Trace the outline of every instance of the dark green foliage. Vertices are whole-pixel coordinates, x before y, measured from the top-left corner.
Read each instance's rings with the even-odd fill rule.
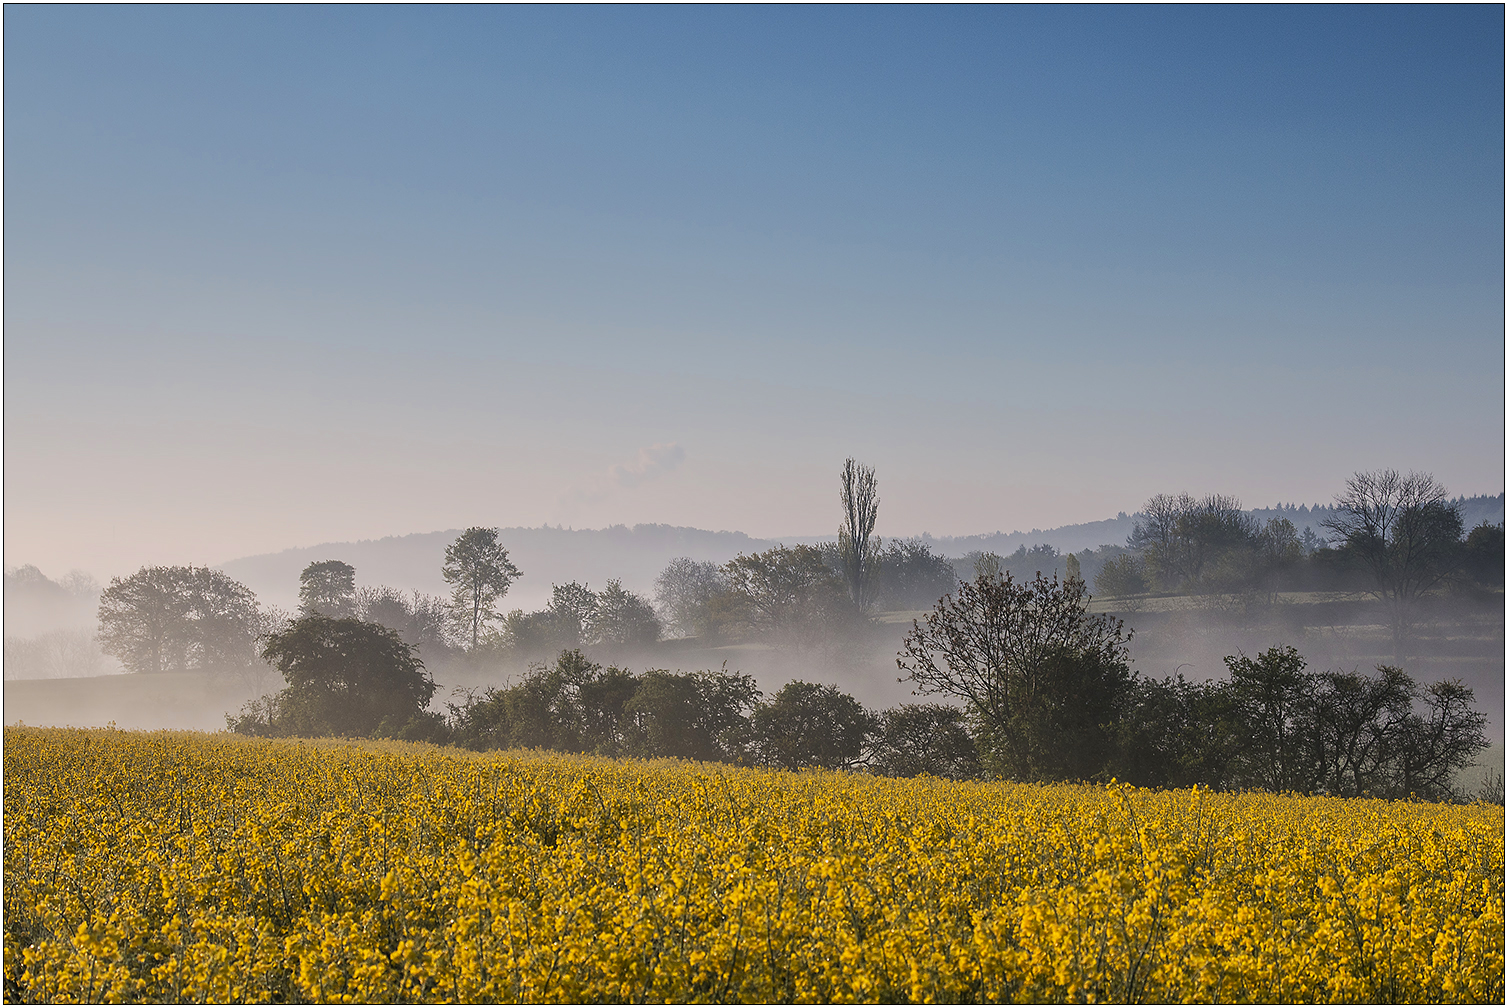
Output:
[[[741,554],[724,567],[729,590],[710,601],[709,612],[715,635],[730,639],[757,638],[788,644],[815,646],[845,639],[858,620],[858,613],[842,577],[827,562],[822,548],[804,545],[793,547],[776,547],[761,553]]]
[[[672,757],[702,760],[738,760],[747,734],[747,710],[759,693],[751,677],[725,672],[674,673],[653,669],[639,678],[617,667],[605,668],[587,659],[579,650],[566,650],[551,665],[535,664],[520,682],[505,689],[491,689],[450,708],[456,743],[471,749],[542,748],[616,756]]]
[[[892,540],[879,554],[875,587],[876,603],[879,608],[894,611],[902,611],[929,608],[957,585],[957,578],[951,561],[934,553],[926,543],[914,540]]]
[[[597,593],[595,610],[590,621],[591,640],[595,643],[612,646],[644,646],[653,644],[659,639],[662,627],[660,620],[647,600],[633,592],[623,589],[619,580],[609,580],[603,591]]]
[[[1116,725],[1118,754],[1114,767],[1114,777],[1141,786],[1187,787],[1192,785],[1223,786],[1231,781],[1229,769],[1243,744],[1230,691],[1224,684],[1190,683],[1180,676],[1163,680],[1137,680],[1129,691]]]
[[[1005,722],[976,721],[976,735],[984,764],[995,776],[1029,780],[1085,780],[1106,778],[1115,753],[1115,724],[1133,680],[1123,654],[1107,648],[1062,649],[1041,656],[1030,693],[1024,692]]]
[[[1484,588],[1503,588],[1505,580],[1505,540],[1503,523],[1492,524],[1482,523],[1471,530],[1466,539],[1463,552],[1463,572],[1471,581]]]
[[[968,733],[964,710],[940,704],[905,704],[885,711],[877,718],[869,746],[869,767],[876,774],[894,777],[911,777],[924,774],[955,779],[972,779],[981,775],[982,770],[973,738]]]
[[[638,689],[626,706],[641,734],[641,753],[647,756],[740,762],[747,759],[750,734],[748,711],[760,694],[751,676],[726,672],[726,668],[717,672],[674,673],[664,670],[650,670],[642,677]]]
[[[376,734],[430,734],[435,720],[424,711],[436,688],[413,649],[389,628],[359,620],[315,615],[296,619],[285,631],[270,635],[261,654],[283,674],[288,686],[278,694],[247,706],[239,719],[226,718],[233,731],[261,735],[299,735],[370,736]]]
[[[1317,729],[1317,682],[1306,670],[1306,662],[1293,647],[1272,647],[1253,658],[1241,655],[1226,658],[1235,719],[1241,727],[1242,743],[1234,774],[1245,785],[1272,791],[1308,790],[1315,784],[1311,741]]]
[[[621,701],[615,705],[612,685],[628,674],[616,668],[607,670],[587,659],[580,650],[563,650],[552,665],[534,663],[520,681],[509,687],[488,689],[481,697],[469,696],[464,706],[449,705],[456,743],[472,749],[543,748],[574,752],[602,752],[607,756],[621,753]]]
[[[1483,716],[1472,709],[1472,692],[1455,681],[1444,681],[1422,689],[1398,667],[1379,666],[1375,677],[1340,671],[1309,673],[1303,658],[1291,647],[1273,647],[1253,658],[1241,655],[1228,658],[1229,681],[1193,684],[1180,679],[1137,682],[1119,719],[1119,753],[1114,770],[1121,779],[1146,786],[1209,786],[1394,798],[1461,799],[1452,782],[1486,744]]]
[[[1105,562],[1095,580],[1095,587],[1102,594],[1113,597],[1126,597],[1144,593],[1150,590],[1143,562],[1138,555],[1128,553],[1111,558]]]
[[[783,686],[769,702],[758,706],[753,713],[753,727],[761,762],[783,769],[794,770],[816,767],[838,769],[857,764],[874,719],[854,698],[833,686],[794,681]]]
[[[1020,779],[1057,779],[1101,774],[1113,754],[1114,717],[1133,681],[1127,662],[1127,637],[1119,621],[1087,613],[1088,596],[1082,581],[1061,582],[1040,576],[1022,585],[981,560],[978,576],[938,603],[907,635],[897,664],[921,693],[952,695],[967,704],[985,765],[996,775]]]

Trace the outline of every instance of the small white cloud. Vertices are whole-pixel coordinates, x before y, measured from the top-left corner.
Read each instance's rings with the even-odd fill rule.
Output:
[[[616,489],[631,489],[676,469],[686,457],[685,449],[677,443],[659,443],[640,449],[632,462],[611,465],[603,475],[595,476],[566,493],[561,500],[562,506],[574,511],[575,506],[600,502],[606,498]]]
[[[615,464],[608,469],[610,479],[619,486],[632,489],[641,483],[674,470],[685,458],[685,449],[677,443],[656,444],[640,449],[635,460],[627,465]]]

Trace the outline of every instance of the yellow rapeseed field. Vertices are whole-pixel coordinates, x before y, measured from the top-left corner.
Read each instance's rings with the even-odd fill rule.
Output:
[[[1502,1001],[1504,997],[1504,825],[1502,808],[1102,787],[962,783],[581,758],[539,753],[476,754],[397,744],[256,741],[225,735],[7,728],[4,734],[4,970],[7,1001],[625,1002],[1070,1001]]]

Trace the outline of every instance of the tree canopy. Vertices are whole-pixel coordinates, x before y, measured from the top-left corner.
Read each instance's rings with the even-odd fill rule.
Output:
[[[251,705],[231,726],[253,734],[362,736],[375,734],[400,735],[417,723],[422,726],[434,725],[424,710],[437,689],[412,647],[387,627],[354,619],[313,615],[296,619],[286,630],[269,636],[261,655],[283,674],[288,687],[263,703]]]
[[[318,614],[338,618],[356,616],[355,568],[345,562],[333,559],[310,563],[300,574],[299,615],[306,616]]]
[[[115,578],[101,595],[98,612],[100,644],[106,653],[117,657],[130,672],[158,672],[189,669],[240,670],[256,661],[256,640],[261,627],[257,599],[247,587],[212,568],[147,566],[128,578]]]
[[[977,577],[937,603],[905,638],[897,664],[919,693],[951,695],[968,705],[987,766],[1003,776],[1032,779],[1094,774],[1109,757],[1108,712],[1117,706],[1133,681],[1127,659],[1127,636],[1120,621],[1087,613],[1088,596],[1082,581],[1061,582],[1039,576],[1024,584],[983,564]]]
[[[469,638],[471,648],[475,649],[485,628],[499,617],[494,604],[522,573],[509,559],[508,552],[498,541],[499,529],[474,527],[468,529],[447,547],[442,574],[447,583],[453,585],[451,602],[453,617]]]
[[[1402,661],[1408,642],[1415,606],[1420,597],[1455,574],[1462,560],[1462,520],[1459,509],[1448,500],[1445,488],[1429,474],[1412,472],[1404,475],[1394,470],[1355,473],[1347,482],[1345,491],[1336,497],[1334,515],[1323,523],[1344,540],[1344,549],[1370,573],[1370,591],[1389,606],[1395,660]]]

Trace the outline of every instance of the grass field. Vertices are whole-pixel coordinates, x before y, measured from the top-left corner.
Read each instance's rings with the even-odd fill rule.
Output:
[[[533,753],[470,754],[402,744],[256,741],[223,735],[14,728],[5,729],[5,992],[7,1001],[1207,1001],[1500,1001],[1504,998],[1503,809],[1290,797],[781,773],[692,764],[621,762]]]

